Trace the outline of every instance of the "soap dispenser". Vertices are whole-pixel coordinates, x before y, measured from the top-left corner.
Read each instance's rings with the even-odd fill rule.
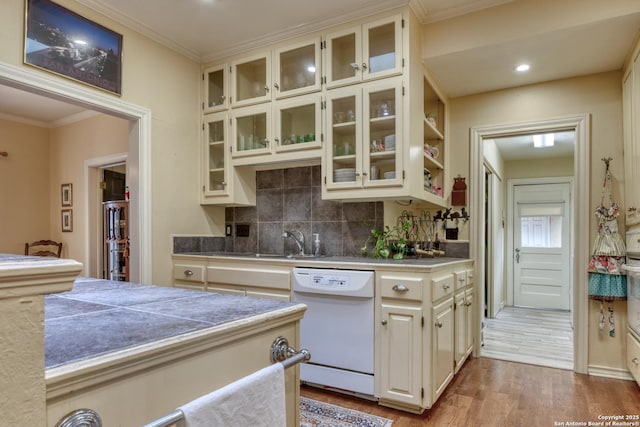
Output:
[[[319,234],[317,233],[313,233],[313,240],[312,244],[313,254],[315,256],[319,256],[320,254],[320,243]]]

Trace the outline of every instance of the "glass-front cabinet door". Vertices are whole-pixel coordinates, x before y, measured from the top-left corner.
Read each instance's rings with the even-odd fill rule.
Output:
[[[275,135],[274,139],[276,152],[281,152],[314,148],[321,147],[322,126],[321,115],[321,98],[319,94],[310,95],[277,101],[275,107]]]
[[[232,107],[236,107],[269,101],[271,100],[271,57],[269,52],[257,55],[232,62],[231,68],[232,90],[232,98],[230,102]]]
[[[208,113],[223,110],[228,108],[228,64],[221,64],[216,66],[210,67],[204,70],[203,74],[204,92],[204,102],[203,109],[205,114]]]
[[[364,125],[363,140],[363,150],[364,155],[363,168],[366,178],[363,182],[364,186],[402,185],[402,128],[401,123],[402,111],[402,87],[401,83],[385,82],[368,83],[363,89],[363,100],[364,104],[363,111],[368,114]]]
[[[328,88],[355,83],[361,81],[362,52],[361,48],[361,30],[359,26],[354,28],[328,34],[326,37],[325,65],[324,69],[326,76],[326,83]]]
[[[361,154],[362,128],[362,89],[358,87],[352,87],[337,91],[333,91],[328,94],[326,105],[326,119],[328,124],[327,133],[327,145],[325,151],[325,167],[327,188],[359,188],[362,184],[362,158]]]
[[[395,16],[378,21],[363,25],[363,79],[368,79],[379,78],[402,73],[402,18],[400,14]]]
[[[228,115],[225,113],[219,113],[205,116],[204,125],[204,153],[203,157],[204,161],[204,180],[203,191],[205,196],[218,195],[227,195],[230,189],[228,187],[230,171],[227,144],[228,122]]]
[[[328,88],[351,84],[366,80],[379,78],[402,73],[402,15],[395,15],[384,19],[349,29],[327,34],[326,39],[325,65],[326,83]]]
[[[231,142],[233,140],[232,157],[238,157],[254,155],[267,154],[271,152],[271,122],[272,118],[271,114],[272,108],[272,104],[264,104],[240,109],[236,109],[231,112]]]
[[[360,189],[364,187],[380,187],[402,185],[403,180],[402,167],[402,84],[398,78],[391,81],[381,81],[330,92],[327,98],[328,139],[325,154],[326,176],[327,189]]]
[[[274,52],[275,68],[273,85],[276,98],[280,98],[297,95],[314,91],[318,91],[321,89],[320,68],[320,39],[316,38],[311,40],[288,46],[279,49]]]

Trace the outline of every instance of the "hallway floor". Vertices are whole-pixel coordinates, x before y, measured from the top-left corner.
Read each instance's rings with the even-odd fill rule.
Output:
[[[485,319],[485,325],[483,330],[484,344],[481,350],[481,356],[490,358],[570,370],[573,370],[573,342],[572,313],[565,311],[541,310],[536,309],[512,307],[504,307],[494,319]]]

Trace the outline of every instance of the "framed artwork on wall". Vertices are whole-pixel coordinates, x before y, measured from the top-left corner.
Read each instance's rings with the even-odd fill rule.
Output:
[[[73,220],[72,209],[63,209],[61,212],[61,226],[62,232],[72,232],[73,230]]]
[[[73,203],[72,183],[67,183],[61,185],[61,205],[64,206],[71,207]]]
[[[25,16],[24,63],[121,96],[122,54],[122,36],[49,0],[25,0]]]

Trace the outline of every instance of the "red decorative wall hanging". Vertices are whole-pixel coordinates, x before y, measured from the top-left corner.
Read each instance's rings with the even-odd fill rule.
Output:
[[[451,194],[451,206],[466,206],[466,191],[467,187],[465,182],[465,178],[458,175],[454,180],[453,188]]]

